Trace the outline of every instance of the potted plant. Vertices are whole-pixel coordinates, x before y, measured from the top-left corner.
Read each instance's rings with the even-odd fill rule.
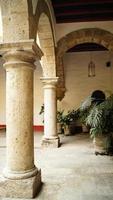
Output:
[[[105,95],[103,91],[99,90],[94,90],[96,91],[92,92],[92,94],[85,99],[82,103],[79,109],[79,118],[82,124],[82,132],[84,133],[89,132],[89,127],[87,123],[86,125],[86,120],[90,112],[93,108],[94,107],[96,106],[94,105],[99,105],[101,103],[105,100]]]
[[[64,133],[63,124],[63,116],[64,110],[60,111],[57,111],[57,130],[58,134],[60,134]]]
[[[63,117],[63,122],[64,134],[67,135],[71,135],[70,128],[70,124],[74,121],[76,121],[79,117],[79,109],[75,110],[74,109],[72,110],[67,112],[67,114],[64,114]]]
[[[79,119],[82,125],[82,132],[84,133],[88,133],[89,132],[89,128],[87,124],[86,126],[86,121],[87,117],[89,114],[89,113],[93,106],[92,103],[92,97],[90,96],[88,96],[82,103],[79,108]]]
[[[93,139],[94,146],[95,150],[95,154],[104,154],[108,155],[112,153],[113,151],[113,139],[112,135],[113,133],[113,95],[112,95],[109,97],[103,102],[99,104],[95,104],[95,106],[91,110],[86,120],[86,122],[90,127],[90,134]]]
[[[80,110],[79,114],[79,118],[82,125],[82,132],[84,133],[88,133],[89,132],[89,128],[87,124],[86,126],[86,120],[90,110],[90,106],[89,108],[82,110]]]
[[[57,111],[57,130],[58,134],[60,134],[64,133],[64,130],[66,126],[66,124],[68,124],[67,120],[68,122],[67,118],[66,120],[67,116],[68,115],[64,114],[64,110],[61,111]],[[44,112],[44,103],[41,107],[39,114],[42,115]]]
[[[70,121],[69,112],[66,114],[65,115],[63,110],[62,112],[59,113],[59,111],[57,115],[57,120],[59,123],[60,124],[62,133],[64,133],[66,135],[70,135],[69,127]]]
[[[40,114],[44,113],[44,104],[42,104],[39,114],[42,115]]]

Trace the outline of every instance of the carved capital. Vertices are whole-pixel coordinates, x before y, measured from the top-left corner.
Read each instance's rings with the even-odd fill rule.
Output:
[[[34,63],[36,60],[40,60],[43,54],[41,50],[38,46],[34,41],[35,40],[28,40],[26,41],[22,41],[11,43],[6,43],[0,44],[0,53],[2,54],[5,61],[4,67],[7,68],[12,68],[23,67],[28,67],[33,69],[35,68]]]
[[[58,77],[44,77],[40,78],[42,81],[44,85],[44,88],[56,88],[58,81]]]

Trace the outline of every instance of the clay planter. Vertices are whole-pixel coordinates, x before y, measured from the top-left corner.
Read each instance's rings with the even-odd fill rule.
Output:
[[[57,132],[58,134],[62,134],[62,127],[61,123],[57,123]]]
[[[82,124],[82,132],[84,133],[88,133],[89,132],[89,128],[84,124]]]
[[[68,136],[71,135],[70,132],[69,126],[67,125],[65,125],[64,128],[64,135]]]
[[[110,154],[113,150],[113,146],[111,146],[111,145],[113,141],[110,140],[112,140],[112,136],[110,134],[104,135],[101,134],[101,135],[96,136],[93,140],[95,154],[98,155],[98,154],[102,155],[106,155]]]

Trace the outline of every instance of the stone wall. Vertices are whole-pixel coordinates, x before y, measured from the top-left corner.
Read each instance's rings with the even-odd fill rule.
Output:
[[[55,48],[56,42],[55,31],[55,27],[54,29],[55,23],[54,16],[52,7],[50,1],[42,0],[35,1],[35,6],[34,4],[32,5],[30,0],[28,1],[29,13],[29,20],[30,34],[30,38],[34,38],[35,39],[42,50],[44,54],[44,55],[41,62],[43,70],[43,76],[46,77],[55,77],[56,75],[56,67]],[[36,4],[37,1],[37,6]],[[35,15],[34,13],[35,11]]]
[[[8,0],[1,0],[1,4],[3,27],[3,42],[10,42],[22,40],[29,39],[29,30],[28,11],[27,0]]]

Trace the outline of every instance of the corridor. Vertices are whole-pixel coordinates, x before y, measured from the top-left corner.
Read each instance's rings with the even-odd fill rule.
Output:
[[[92,142],[88,135],[82,134],[77,134],[73,136],[68,136],[60,135],[62,144],[60,148],[56,149],[42,149],[40,145],[42,137],[42,133],[35,132],[35,163],[38,168],[41,168],[42,174],[42,181],[43,183],[41,191],[35,199],[38,200],[113,200],[113,157],[108,156],[95,156],[93,153],[93,147]],[[6,149],[5,138],[5,132],[1,130],[0,133],[0,172],[4,168],[5,162],[5,153]],[[10,200],[10,198],[0,198],[0,200]]]

